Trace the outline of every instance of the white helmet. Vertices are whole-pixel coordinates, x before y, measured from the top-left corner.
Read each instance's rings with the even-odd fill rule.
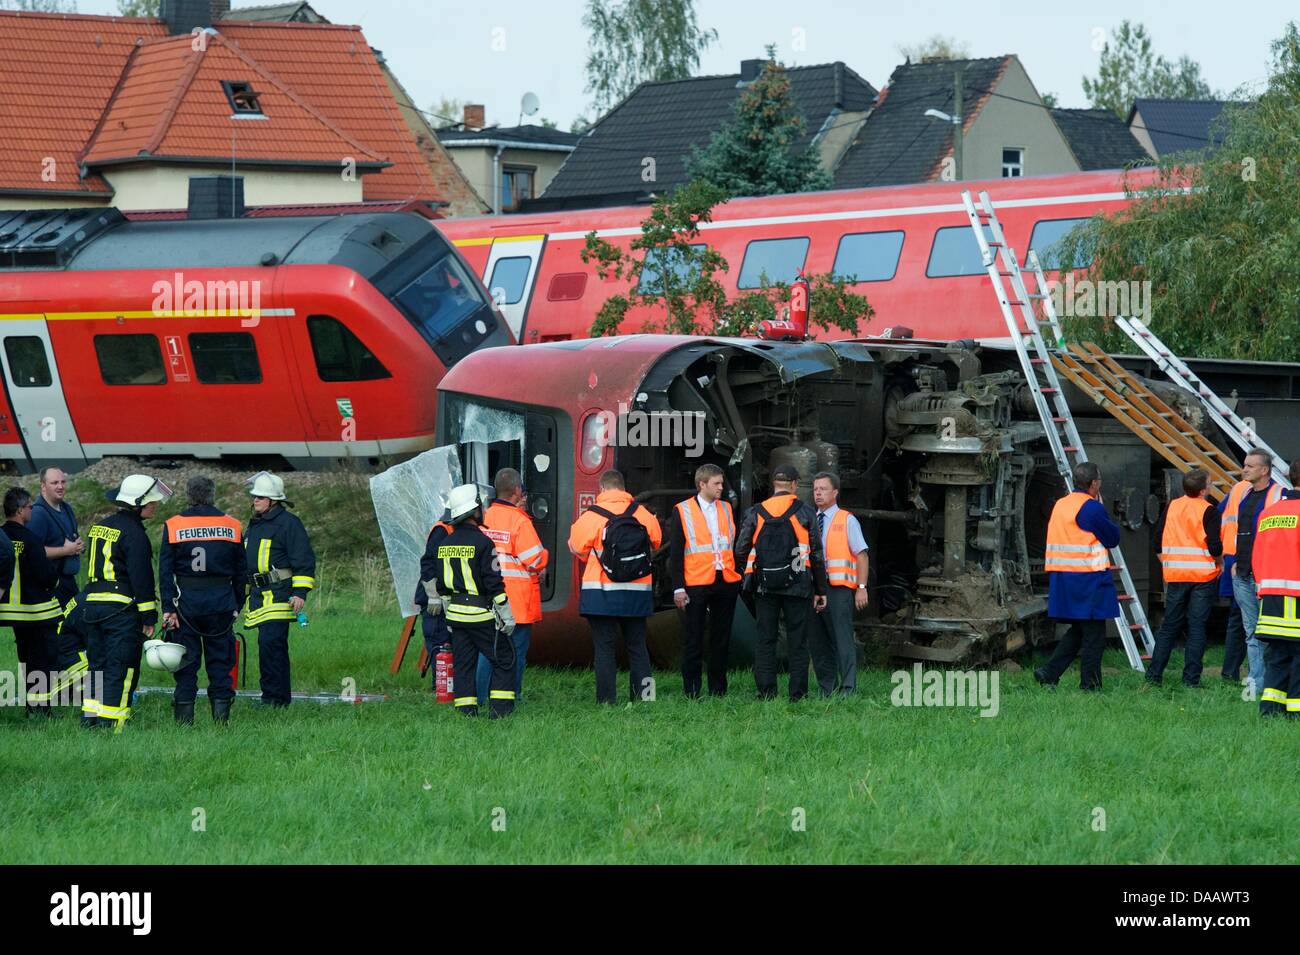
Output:
[[[481,506],[478,487],[474,484],[465,484],[453,488],[448,495],[447,504],[450,518],[453,523],[463,519]]]
[[[283,480],[279,477],[263,470],[251,480],[250,494],[255,497],[263,497],[276,501],[281,501],[285,500]]]
[[[141,474],[134,474],[126,477],[122,482],[115,496],[114,500],[136,507],[142,507],[150,503],[164,501],[172,495],[171,489],[160,480]]]
[[[152,639],[145,642],[143,646],[145,661],[152,668],[171,672],[175,672],[182,667],[185,655],[185,648],[181,644],[168,642],[156,639]]]

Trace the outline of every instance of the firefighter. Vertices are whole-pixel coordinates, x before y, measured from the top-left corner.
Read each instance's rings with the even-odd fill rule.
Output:
[[[525,510],[526,496],[519,471],[504,467],[496,475],[494,481],[495,495],[483,514],[483,531],[494,543],[511,609],[516,623],[512,638],[515,666],[514,687],[517,703],[520,697],[532,625],[541,620],[541,576],[548,566],[549,554],[543,547],[531,519]],[[480,655],[477,672],[477,689],[480,699],[487,694],[492,667],[486,657]]]
[[[85,591],[84,621],[89,671],[103,680],[95,690],[102,693],[102,699],[88,694],[83,700],[82,724],[93,729],[111,726],[119,734],[131,714],[132,697],[140,669],[143,641],[156,629],[157,613],[151,544],[143,524],[173,492],[161,481],[146,475],[134,474],[125,478],[116,492],[108,494],[117,504],[117,512],[94,523],[86,534],[88,579]]]
[[[1222,551],[1219,511],[1204,498],[1209,476],[1204,470],[1194,469],[1184,475],[1182,483],[1184,494],[1170,502],[1157,529],[1161,543],[1160,558],[1166,594],[1164,616],[1146,678],[1148,684],[1159,685],[1175,641],[1186,621],[1187,639],[1182,679],[1185,686],[1199,688],[1206,640],[1206,624],[1216,597]]]
[[[1247,683],[1258,693],[1264,674],[1263,647],[1255,637],[1259,604],[1252,558],[1254,537],[1259,517],[1264,508],[1280,500],[1284,488],[1272,479],[1273,458],[1270,452],[1253,448],[1243,459],[1242,477],[1221,504],[1224,571],[1228,591],[1240,616],[1240,627],[1247,663]],[[1236,671],[1240,665],[1240,646],[1237,642],[1237,627],[1230,618],[1230,633],[1225,636],[1224,673]]]
[[[414,596],[414,603],[421,612],[422,636],[431,671],[431,689],[436,693],[437,683],[437,673],[433,661],[440,647],[451,643],[451,637],[437,592],[437,581],[439,566],[436,555],[437,546],[453,529],[448,511],[444,510],[443,516],[433,525],[427,538],[425,550],[420,563],[420,577]]]
[[[159,584],[164,627],[173,634],[172,640],[185,648],[184,664],[175,673],[176,687],[173,706],[176,722],[193,725],[199,663],[206,662],[209,703],[214,723],[227,723],[234,698],[235,639],[232,625],[244,601],[244,561],[241,523],[215,507],[215,482],[206,475],[195,475],[186,483],[187,508],[165,522],[159,554]]]
[[[489,716],[494,719],[511,714],[516,696],[511,636],[516,625],[499,569],[493,543],[482,530],[482,508],[477,485],[469,484],[455,487],[448,496],[448,510],[454,529],[436,545],[437,596],[430,595],[431,612],[435,612],[434,601],[439,601],[452,637],[454,674],[474,673],[479,654],[488,657],[490,667]],[[471,683],[458,681],[454,705],[458,712],[471,717],[478,714],[479,702]]]
[[[730,639],[741,575],[736,571],[734,555],[736,528],[731,504],[723,500],[724,472],[718,465],[705,463],[694,472],[697,495],[675,505],[669,524],[669,571],[674,589],[674,602],[683,615],[681,664],[684,694],[690,698],[700,697],[704,630],[707,622],[711,635],[707,669],[709,696],[725,696],[728,687],[727,668]]]
[[[1259,590],[1258,622],[1254,632],[1264,645],[1265,668],[1259,706],[1262,717],[1284,713],[1292,719],[1300,715],[1300,613],[1297,609],[1300,596],[1300,490],[1290,490],[1276,503],[1266,506],[1258,521],[1252,561]],[[1300,486],[1300,459],[1290,464],[1289,479],[1293,486]]]
[[[817,523],[827,570],[828,586],[826,610],[810,620],[809,645],[822,696],[829,696],[837,683],[840,694],[851,695],[856,690],[857,646],[854,636],[853,615],[867,608],[869,569],[868,546],[857,517],[838,506],[839,478],[833,472],[823,471],[814,476],[813,485],[814,502],[817,507]]]
[[[84,617],[86,598],[84,590],[77,594],[64,605],[58,622],[56,640],[59,676],[51,692],[56,695],[80,684],[88,671]]]
[[[629,661],[631,701],[654,699],[654,686],[646,638],[646,618],[654,611],[652,552],[662,544],[662,531],[657,518],[632,498],[619,471],[610,469],[601,474],[596,502],[579,516],[571,528],[568,540],[569,551],[584,563],[579,608],[592,630],[597,703],[615,704],[617,697],[615,686],[617,677],[616,642],[621,631]]]
[[[58,574],[55,566],[46,556],[42,540],[28,528],[33,506],[31,494],[23,488],[13,487],[6,491],[3,500],[4,534],[12,543],[15,559],[12,581],[0,606],[0,622],[13,628],[24,679],[28,688],[26,706],[27,714],[52,715],[51,702],[57,667],[57,629],[61,612],[55,594]]]
[[[774,698],[777,691],[776,652],[780,618],[785,618],[790,675],[789,696],[792,703],[807,695],[809,655],[806,637],[810,611],[821,613],[826,607],[827,580],[820,535],[816,533],[816,515],[812,507],[795,496],[799,473],[792,465],[780,465],[772,471],[772,496],[748,510],[739,532],[736,550],[736,565],[745,567],[743,588],[754,595],[758,633],[755,651],[754,676],[759,698]]]
[[[314,588],[315,558],[307,533],[300,519],[289,511],[293,504],[286,500],[282,478],[262,471],[254,477],[250,490],[254,513],[246,532],[245,549],[249,591],[246,625],[258,628],[261,705],[286,708],[291,702],[290,664],[288,646],[289,624],[299,618],[309,592]],[[305,625],[305,615],[298,622]]]
[[[1101,472],[1095,462],[1080,462],[1072,468],[1073,491],[1055,502],[1047,530],[1045,570],[1049,573],[1048,617],[1069,627],[1046,666],[1033,671],[1038,683],[1055,687],[1076,656],[1081,654],[1080,688],[1089,691],[1102,689],[1101,659],[1104,646],[1106,620],[1120,616],[1118,597],[1111,574],[1109,548],[1119,546],[1120,528],[1109,516],[1100,498]]]

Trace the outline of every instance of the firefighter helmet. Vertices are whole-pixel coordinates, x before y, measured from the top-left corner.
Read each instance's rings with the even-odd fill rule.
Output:
[[[172,672],[179,670],[183,664],[185,655],[185,648],[181,644],[152,639],[144,643],[143,648],[146,663],[152,668]]]
[[[118,502],[124,503],[135,507],[142,507],[150,503],[163,501],[171,496],[172,491],[165,483],[148,475],[134,474],[124,478],[113,499]]]
[[[279,477],[263,470],[251,480],[250,494],[255,497],[264,497],[274,501],[283,501],[285,497],[283,480]]]
[[[475,484],[464,484],[451,489],[447,499],[447,505],[451,521],[455,524],[471,514],[481,506],[479,490]]]

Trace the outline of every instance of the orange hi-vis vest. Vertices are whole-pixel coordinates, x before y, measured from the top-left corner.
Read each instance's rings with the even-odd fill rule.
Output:
[[[1260,518],[1252,560],[1260,601],[1260,608],[1255,635],[1266,640],[1300,640],[1300,499],[1288,498],[1265,508]],[[1277,688],[1266,687],[1260,699],[1286,704],[1288,712],[1300,712],[1300,693],[1292,686],[1289,693]]]
[[[1215,580],[1219,575],[1219,570],[1208,548],[1204,527],[1204,514],[1212,505],[1201,496],[1195,497],[1182,496],[1171,501],[1167,511],[1160,555],[1163,577],[1166,583],[1175,582],[1203,583]]]
[[[530,624],[542,619],[539,573],[547,566],[549,555],[542,545],[531,520],[519,507],[500,501],[493,501],[485,511],[481,529],[494,543],[511,611],[518,624]]]
[[[848,537],[848,521],[850,514],[840,507],[833,516],[827,531],[825,561],[828,581],[833,586],[857,588],[857,561],[849,546]]]
[[[179,514],[165,520],[167,540],[174,544],[183,544],[193,541],[223,541],[235,544],[241,544],[243,539],[241,523],[237,518],[224,515],[211,515],[185,516]]]
[[[721,557],[723,581],[730,583],[738,582],[742,576],[735,570],[734,549],[736,530],[730,503],[720,500],[716,502],[718,531],[718,540],[714,539],[697,496],[676,504],[684,538],[684,556],[683,560],[684,584],[689,587],[711,585],[716,579],[716,558]]]
[[[1078,527],[1076,518],[1082,506],[1093,498],[1086,493],[1075,491],[1058,500],[1053,509],[1049,522],[1047,536],[1045,570],[1049,572],[1078,573],[1092,573],[1109,570],[1110,566],[1108,551],[1095,535]]]
[[[1234,556],[1237,552],[1237,533],[1240,506],[1251,490],[1251,482],[1240,481],[1231,488],[1222,516],[1221,535],[1224,556]],[[1278,502],[1282,498],[1283,486],[1275,482],[1268,489],[1264,506],[1266,508]]]
[[[797,499],[792,494],[773,495],[760,504],[757,512],[752,544],[756,544],[766,521],[776,522],[789,508],[790,512],[788,519],[792,526],[797,544],[797,554],[792,556],[793,567],[797,574],[807,571],[809,567],[811,549],[808,531],[796,518],[798,507],[790,508]],[[752,545],[746,561],[745,576],[749,576],[754,572],[757,556],[757,547]]]

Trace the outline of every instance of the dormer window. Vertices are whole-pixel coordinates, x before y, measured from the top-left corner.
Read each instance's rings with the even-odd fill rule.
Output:
[[[221,81],[234,115],[263,115],[259,100],[260,94],[254,91],[250,83],[241,81]]]

